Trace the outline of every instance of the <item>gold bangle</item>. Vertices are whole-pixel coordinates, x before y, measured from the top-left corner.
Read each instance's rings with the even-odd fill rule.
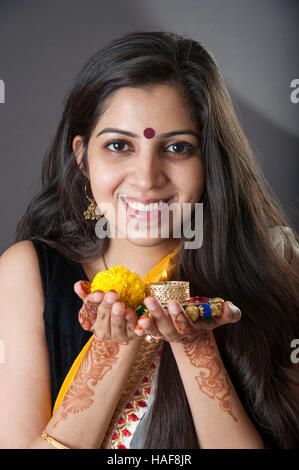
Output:
[[[45,431],[43,431],[41,435],[42,438],[52,446],[58,449],[71,449],[60,442],[56,440],[52,437]]]

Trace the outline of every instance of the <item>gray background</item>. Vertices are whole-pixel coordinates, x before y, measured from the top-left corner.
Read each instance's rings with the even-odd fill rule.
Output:
[[[106,42],[127,32],[139,30],[167,30],[190,36],[204,44],[213,55],[221,70],[230,92],[239,117],[266,177],[298,231],[299,225],[297,208],[299,199],[298,178],[299,104],[293,104],[290,99],[292,79],[299,78],[298,57],[299,31],[298,24],[299,2],[295,0],[113,0],[106,1],[93,0],[0,0],[0,78],[5,82],[5,103],[0,105],[0,154],[1,158],[0,195],[0,254],[13,243],[15,227],[39,183],[41,160],[53,136],[61,114],[63,101],[74,75],[91,55]]]

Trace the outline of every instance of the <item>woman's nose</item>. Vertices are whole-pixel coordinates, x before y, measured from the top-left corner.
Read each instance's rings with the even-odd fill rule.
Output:
[[[134,168],[132,169],[131,180],[130,179],[131,184],[143,191],[151,189],[153,187],[161,187],[165,185],[167,179],[167,175],[165,173],[165,167],[164,169],[162,163],[159,159],[159,156],[153,152],[149,152],[142,155],[140,154],[133,164]]]

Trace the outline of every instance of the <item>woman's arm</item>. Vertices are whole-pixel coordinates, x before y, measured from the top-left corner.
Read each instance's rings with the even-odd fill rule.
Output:
[[[108,309],[100,292],[89,294],[90,302],[93,297],[100,296],[102,322],[105,326],[102,332],[99,324],[94,328],[102,335],[109,326],[109,334],[121,339],[106,341],[103,335],[100,339],[95,335],[72,384],[54,416],[51,419],[50,376],[48,350],[45,336],[43,315],[44,307],[44,298],[37,256],[33,244],[27,240],[12,246],[0,257],[0,295],[1,303],[0,326],[0,336],[5,352],[4,362],[0,364],[0,448],[52,448],[40,436],[45,427],[49,434],[69,447],[78,448],[98,448],[102,441],[125,382],[133,365],[142,340],[138,338],[125,344],[126,337],[124,327],[125,322],[124,315],[110,315],[111,303]],[[94,312],[93,303],[89,303],[90,311]]]
[[[14,245],[4,252],[0,259],[0,337],[4,350],[4,359],[0,366],[0,448],[24,448],[40,433],[50,418],[51,409],[49,360],[43,322],[44,300],[43,290],[40,277],[38,260],[33,244],[27,240]]]
[[[127,381],[130,372],[134,364],[141,342],[131,341],[127,344],[123,344],[113,341],[100,340],[94,336],[90,346],[83,360],[73,381],[56,412],[46,427],[46,432],[51,436],[68,447],[76,449],[98,449],[103,441],[114,411],[118,404],[121,392]],[[44,446],[42,439],[39,435],[29,446],[29,448],[39,448]]]
[[[263,442],[244,409],[222,361],[214,335],[212,331],[203,330],[196,341],[186,339],[181,343],[172,342],[171,347],[179,369],[190,407],[197,435],[201,448],[263,448]],[[292,235],[291,252],[284,248],[284,255],[299,274],[299,247]],[[295,400],[299,401],[299,388],[293,384],[289,384]],[[298,380],[299,374],[298,364],[292,368],[294,378]]]
[[[198,440],[201,448],[212,448],[217,449],[224,448],[251,448],[255,449],[264,448],[262,439],[250,420],[241,403],[234,387],[230,380],[221,358],[213,332],[203,330],[195,341],[186,340],[182,343],[171,343],[172,350],[177,363],[189,403]]]
[[[213,334],[212,329],[218,326],[239,321],[241,314],[240,310],[229,302],[224,302],[222,315],[219,319],[214,318],[211,325],[206,325],[201,321],[194,324],[188,319],[179,303],[173,300],[168,301],[169,318],[157,300],[152,297],[147,297],[144,302],[153,317],[140,318],[138,324],[142,329],[138,334],[147,333],[156,337],[161,336],[170,343],[179,370],[189,403],[199,443],[201,448],[263,448],[262,440],[246,413],[228,376],[223,363]]]

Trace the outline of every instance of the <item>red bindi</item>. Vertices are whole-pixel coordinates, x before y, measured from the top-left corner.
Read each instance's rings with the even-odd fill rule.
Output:
[[[151,128],[147,128],[143,131],[145,132],[143,133],[146,138],[150,139],[154,137],[155,133],[155,131]]]

